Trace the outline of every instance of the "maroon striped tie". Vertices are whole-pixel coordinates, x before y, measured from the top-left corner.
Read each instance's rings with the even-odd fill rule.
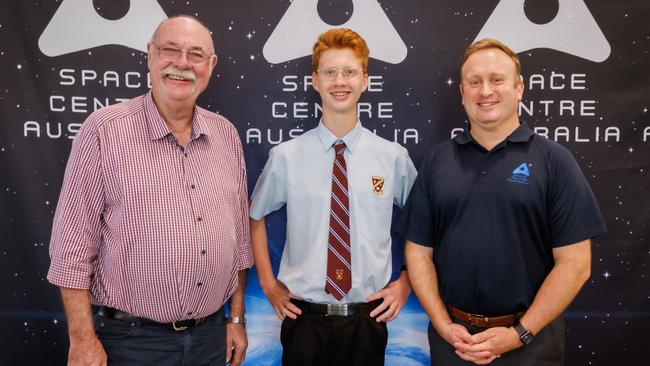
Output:
[[[334,144],[335,156],[333,167],[331,197],[329,234],[328,242],[327,281],[325,288],[326,291],[340,301],[351,288],[351,249],[350,245],[349,202],[348,185],[346,163],[344,159],[345,143]]]

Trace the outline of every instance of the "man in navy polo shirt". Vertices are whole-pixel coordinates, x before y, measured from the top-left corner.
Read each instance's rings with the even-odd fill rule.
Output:
[[[564,324],[560,315],[572,301],[590,274],[591,238],[606,231],[594,196],[574,158],[565,148],[533,133],[527,124],[519,121],[517,108],[524,89],[518,56],[499,41],[486,39],[475,43],[466,50],[461,63],[461,90],[462,101],[470,122],[470,128],[454,138],[433,148],[424,161],[398,224],[406,237],[406,259],[412,286],[430,319],[429,338],[432,365],[496,364],[501,365],[562,365],[564,350]]]

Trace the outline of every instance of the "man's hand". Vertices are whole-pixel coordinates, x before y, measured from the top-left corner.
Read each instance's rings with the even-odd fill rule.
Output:
[[[482,365],[490,363],[502,354],[515,349],[522,345],[517,332],[512,327],[508,328],[504,327],[493,327],[479,333],[472,335],[470,340],[470,344],[464,343],[453,344],[457,350],[456,353],[464,360],[473,362],[479,365]]]
[[[99,339],[95,335],[82,337],[71,338],[68,359],[68,366],[107,366],[107,355]]]
[[[230,362],[230,366],[239,366],[244,360],[246,351],[248,344],[245,326],[242,324],[232,324],[228,323],[226,326],[226,363]]]
[[[466,345],[468,346],[472,344],[471,339],[472,335],[468,331],[463,325],[451,322],[438,331],[442,338],[451,345],[458,349],[457,345]]]
[[[441,337],[456,349],[455,353],[463,360],[473,362],[479,364],[487,364],[493,361],[496,357],[491,355],[489,352],[479,351],[472,350],[473,341],[472,336],[463,325],[456,323],[450,322],[438,330]]]
[[[107,355],[94,330],[93,317],[90,302],[90,295],[88,290],[65,288],[60,288],[63,303],[67,320],[70,343],[68,358],[68,366],[103,366],[107,365]]]
[[[262,284],[262,288],[280,320],[284,320],[285,316],[287,316],[295,320],[302,312],[299,308],[290,301],[291,298],[300,299],[299,297],[295,296],[288,290],[286,286],[276,279],[274,278],[267,284]]]
[[[396,319],[406,302],[411,290],[410,282],[406,273],[402,272],[399,279],[390,283],[383,289],[367,297],[366,302],[373,301],[377,299],[383,299],[382,303],[369,314],[373,318],[379,314],[382,314],[376,318],[376,322],[388,322]]]
[[[273,273],[268,250],[268,243],[264,218],[257,220],[251,218],[250,222],[251,228],[251,237],[253,244],[253,250],[258,276],[259,282],[270,303],[274,309],[279,319],[283,321],[286,315],[295,320],[301,313],[300,309],[290,302],[290,298],[301,299],[290,292],[285,285],[278,281]]]

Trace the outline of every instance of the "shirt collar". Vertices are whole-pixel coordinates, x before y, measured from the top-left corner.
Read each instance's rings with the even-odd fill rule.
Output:
[[[339,140],[343,141],[346,145],[346,147],[350,153],[354,153],[355,150],[362,132],[362,124],[358,119],[354,128],[341,138],[336,137],[323,123],[321,120],[316,128],[316,132],[322,144],[324,151],[328,151],[335,143],[335,142]]]
[[[151,140],[158,140],[171,134],[171,132],[158,110],[153,100],[151,91],[145,95],[144,104],[145,117],[149,126],[150,136]],[[192,124],[192,132],[190,140],[192,140],[204,134],[207,134],[207,130],[204,125],[204,121],[199,114],[196,106],[194,106]]]
[[[505,140],[512,142],[526,142],[530,140],[534,134],[526,122],[521,122],[518,128],[509,135]],[[471,126],[468,126],[463,132],[457,135],[454,139],[457,143],[462,145],[475,141],[471,135],[470,130]]]

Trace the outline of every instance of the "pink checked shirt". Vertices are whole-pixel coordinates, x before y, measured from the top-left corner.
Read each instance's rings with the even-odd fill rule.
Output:
[[[253,265],[248,220],[247,183],[244,158],[240,139],[234,126],[223,117],[196,106],[194,111],[192,136],[186,150],[179,145],[159,114],[150,93],[120,104],[101,109],[90,115],[74,140],[54,220],[50,249],[51,262],[48,278],[56,286],[90,290],[93,304],[108,306],[157,321],[164,322],[207,316],[218,310],[237,289],[237,272]]]

